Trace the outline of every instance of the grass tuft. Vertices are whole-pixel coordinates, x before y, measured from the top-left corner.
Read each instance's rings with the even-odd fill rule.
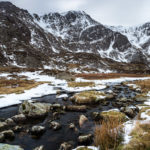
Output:
[[[123,139],[123,132],[121,124],[122,124],[119,119],[117,120],[115,120],[110,118],[106,120],[103,120],[101,124],[102,125],[96,126],[95,131],[94,142],[97,147],[99,146],[101,150],[117,149],[120,145]]]

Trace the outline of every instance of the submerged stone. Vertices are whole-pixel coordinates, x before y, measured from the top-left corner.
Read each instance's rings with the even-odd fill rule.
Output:
[[[23,149],[19,146],[12,145],[6,144],[1,144],[0,142],[0,150],[25,150]]]

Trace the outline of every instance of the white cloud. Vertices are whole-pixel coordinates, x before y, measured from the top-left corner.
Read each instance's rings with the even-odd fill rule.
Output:
[[[60,0],[62,1],[57,1],[59,9],[63,11],[73,10],[77,10],[77,9],[81,8],[82,5],[86,3],[86,0],[68,0],[70,1],[66,0]]]
[[[90,16],[103,24],[114,25],[134,25],[139,24],[150,21],[150,0],[42,0],[44,1],[38,0],[8,0],[12,2],[16,5],[20,7],[28,10],[32,13],[36,13],[41,14],[52,12],[60,12],[72,10],[82,10],[88,13]]]

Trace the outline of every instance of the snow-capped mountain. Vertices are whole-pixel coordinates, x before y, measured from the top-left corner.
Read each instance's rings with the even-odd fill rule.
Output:
[[[95,25],[100,24],[94,20],[88,15],[85,12],[81,11],[68,11],[70,12],[62,13],[52,13],[46,14],[42,16],[39,17],[37,14],[34,14],[35,21],[44,29],[53,34],[56,36],[60,36],[62,39],[66,39],[70,41],[76,41],[80,40],[78,39],[81,33],[81,31],[85,30],[85,29]]]
[[[96,21],[83,11],[71,11],[64,13],[51,13],[40,16],[36,14],[31,15],[27,10],[20,9],[9,2],[0,2],[0,65],[16,65],[26,67],[43,67],[60,69],[72,71],[89,71],[106,72],[107,70],[123,72],[131,72],[131,70],[135,72],[142,71],[148,71],[150,62],[150,25],[149,23],[136,27],[125,28],[123,27],[112,27],[104,25]]]

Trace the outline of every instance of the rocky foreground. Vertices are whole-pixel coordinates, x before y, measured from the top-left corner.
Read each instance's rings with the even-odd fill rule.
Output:
[[[106,88],[99,90],[94,90],[78,92],[71,92],[60,90],[57,94],[52,97],[48,97],[38,98],[33,102],[25,101],[16,108],[16,114],[9,117],[1,118],[0,127],[0,142],[20,146],[15,146],[3,144],[0,144],[0,147],[10,150],[12,149],[17,150],[45,150],[57,150],[55,149],[64,150],[70,150],[78,146],[83,145],[90,145],[101,146],[99,142],[97,144],[96,139],[97,136],[95,131],[98,126],[102,126],[102,121],[108,121],[110,118],[117,121],[119,118],[119,122],[124,125],[122,134],[122,139],[118,145],[120,147],[123,149],[127,149],[128,147],[132,149],[140,145],[142,150],[150,142],[145,143],[141,139],[139,144],[139,142],[134,140],[136,144],[131,144],[132,138],[134,139],[134,135],[131,136],[128,131],[128,127],[129,123],[136,118],[139,120],[144,120],[143,115],[144,111],[149,116],[148,109],[148,104],[144,104],[144,102],[148,102],[149,98],[146,93],[144,93],[140,86],[136,85],[133,83],[121,82],[123,83],[111,84],[107,84]],[[80,147],[76,150],[85,150],[89,148],[87,148]],[[134,123],[130,125],[134,127]]]

